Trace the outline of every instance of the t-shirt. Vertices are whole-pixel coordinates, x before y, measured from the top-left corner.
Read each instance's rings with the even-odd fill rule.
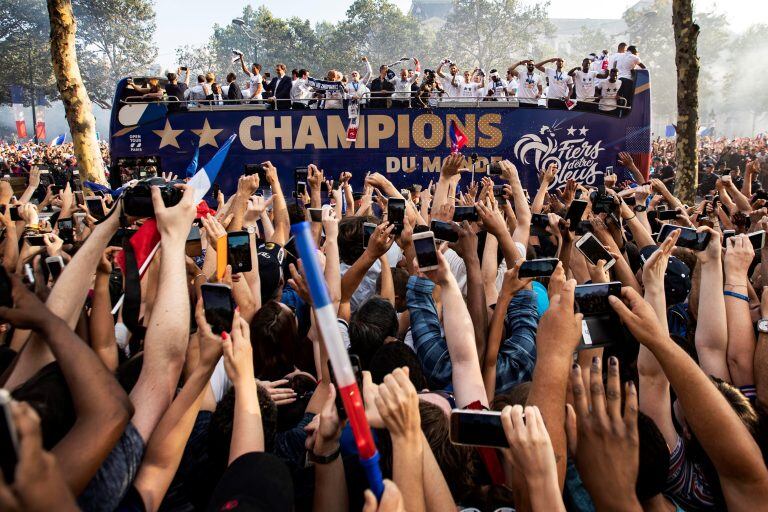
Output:
[[[461,87],[461,91],[460,96],[463,98],[476,98],[479,96],[479,92],[482,88],[481,84],[474,82],[470,82],[468,83],[464,83]]]
[[[168,83],[165,87],[166,92],[169,97],[173,96],[179,100],[184,100],[185,92],[188,88],[185,83],[175,83],[177,84]]]
[[[631,73],[637,64],[641,62],[639,57],[629,52],[623,52],[625,53],[616,54],[613,61],[614,67],[618,68],[618,77],[631,79]]]
[[[250,94],[250,98],[255,99],[262,99],[262,92],[257,95],[255,94],[258,89],[258,85],[262,84],[263,80],[260,73],[255,74],[251,74],[249,78],[250,84],[250,89],[249,87]],[[263,92],[263,85],[262,90]]]
[[[603,111],[611,111],[616,109],[617,103],[618,92],[622,83],[617,79],[613,84],[610,80],[605,80],[601,85],[601,96],[599,102],[599,109]]]
[[[485,90],[484,96],[489,96],[488,91],[492,91],[492,94],[489,95],[498,98],[506,96],[505,91],[507,89],[508,85],[506,81],[502,79],[500,79],[497,81],[490,80]]]
[[[525,103],[537,103],[536,99],[539,93],[539,87],[541,84],[541,79],[539,75],[534,73],[530,74],[527,71],[518,75],[519,85],[517,91],[517,97]]]
[[[595,80],[599,72],[591,70],[585,73],[580,69],[574,72],[573,81],[576,94],[576,98],[580,101],[594,101],[594,99],[589,99],[595,96],[595,89],[596,85]]]
[[[547,97],[557,99],[568,97],[568,85],[574,84],[572,79],[564,70],[546,69],[546,74],[548,81]]]
[[[411,85],[417,80],[420,73],[416,71],[410,78],[402,79],[399,75],[391,80],[394,86],[395,90],[392,96],[392,99],[401,100],[407,100],[411,98]]]
[[[442,86],[445,92],[446,96],[452,98],[456,98],[461,97],[462,87],[465,83],[464,79],[462,75],[455,75],[455,77],[448,74],[442,80]],[[453,85],[454,77],[455,79],[456,85]]]

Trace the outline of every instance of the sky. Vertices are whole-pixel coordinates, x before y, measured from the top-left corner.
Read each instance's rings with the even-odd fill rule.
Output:
[[[213,3],[209,0],[183,0],[183,8],[180,12],[179,0],[156,0],[157,26],[156,42],[158,46],[158,62],[167,67],[175,66],[175,48],[186,45],[200,46],[211,36],[213,24],[225,25],[240,14],[244,6],[250,4],[254,6],[265,5],[277,17],[297,16],[315,22],[326,20],[333,22],[342,19],[352,0],[332,0],[328,3],[315,0],[225,0]],[[768,23],[768,3],[763,0],[700,0],[695,2],[697,11],[716,11],[725,13],[733,30],[739,33],[754,23]],[[637,0],[550,0],[549,16],[553,18],[620,18],[625,9],[635,4]],[[407,13],[412,0],[391,0]]]

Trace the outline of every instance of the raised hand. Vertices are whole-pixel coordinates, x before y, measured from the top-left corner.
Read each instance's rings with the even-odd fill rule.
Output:
[[[237,388],[244,385],[254,385],[254,373],[252,347],[250,340],[250,331],[248,323],[241,317],[239,311],[235,310],[232,326],[232,330],[230,334],[222,333],[225,370],[229,378]]]
[[[168,242],[184,243],[189,233],[190,227],[196,215],[196,206],[194,202],[194,189],[188,185],[182,184],[177,184],[176,187],[183,190],[183,195],[180,201],[176,206],[170,207],[165,207],[158,187],[151,187],[151,195],[158,227],[163,242],[170,241]]]
[[[447,178],[449,179],[459,174],[462,165],[464,161],[464,157],[460,154],[456,153],[458,154],[453,154],[444,159],[441,170],[441,177]]]
[[[405,512],[404,504],[402,495],[396,484],[392,480],[384,479],[384,490],[381,501],[379,504],[375,496],[369,489],[365,490],[364,497],[365,500],[363,508],[363,512]]]
[[[216,248],[217,240],[226,236],[226,231],[221,223],[214,217],[208,214],[200,219],[201,220],[206,237],[208,241],[209,247]]]
[[[670,255],[680,234],[680,230],[675,230],[666,238],[657,251],[655,251],[645,263],[642,270],[643,285],[647,291],[664,294],[664,279],[667,268]]]
[[[338,235],[338,230],[339,220],[340,219],[336,218],[336,213],[334,209],[330,207],[323,207],[322,212],[322,223],[323,229],[325,233],[326,239],[337,239]]]
[[[600,357],[595,357],[588,375],[583,380],[580,367],[574,364],[571,374],[571,387],[574,399],[574,407],[568,405],[566,427],[570,451],[575,455],[577,467],[586,487],[595,503],[597,510],[627,510],[631,506],[635,510],[641,510],[635,491],[635,486],[639,469],[639,439],[637,425],[638,399],[634,383],[630,381],[625,386],[626,401],[623,416],[621,409],[621,387],[618,361],[614,356],[609,359],[607,389],[603,387]],[[591,410],[587,396],[587,392],[591,393]]]
[[[581,331],[583,314],[574,312],[574,296],[576,281],[572,279],[564,282],[558,294],[551,297],[550,306],[541,318],[538,325],[536,337],[537,350],[543,358],[545,354],[560,355],[567,357],[571,357],[579,342],[582,332]]]
[[[297,393],[290,387],[283,387],[284,385],[289,383],[289,379],[286,378],[275,381],[268,381],[258,380],[257,384],[267,390],[275,404],[279,406],[289,404],[295,402],[297,398]]]
[[[499,162],[502,172],[502,179],[510,183],[519,182],[519,177],[518,172],[516,167],[513,163],[508,160],[503,160]]]
[[[311,190],[319,193],[321,189],[321,184],[325,181],[324,176],[324,171],[319,169],[316,165],[310,164],[308,167],[307,180]]]
[[[13,302],[13,307],[0,307],[0,320],[9,323],[13,326],[20,329],[43,330],[55,317],[37,297],[34,293],[27,288],[16,274],[10,274],[8,277],[11,283],[11,298]],[[0,270],[1,273],[6,271]]]
[[[557,174],[558,170],[557,164],[553,162],[554,163],[550,163],[546,170],[543,171],[541,175],[541,185],[548,187],[553,183]]]
[[[522,264],[525,260],[520,258],[515,264],[512,269],[505,271],[502,286],[500,293],[504,296],[511,299],[515,294],[529,285],[534,280],[531,278],[519,278],[519,271]]]
[[[755,254],[754,249],[747,235],[740,234],[729,238],[728,237],[724,263],[725,273],[728,282],[730,277],[746,280],[749,269]]]
[[[610,304],[625,325],[640,343],[650,348],[657,345],[671,342],[660,324],[652,307],[637,291],[630,287],[623,287],[621,293],[621,299],[612,295],[608,299]]]
[[[376,260],[387,252],[395,239],[390,235],[394,229],[395,225],[388,222],[383,222],[377,226],[370,238],[366,251],[370,253]]]
[[[455,251],[462,259],[477,257],[478,243],[477,234],[472,230],[468,221],[465,220],[460,224],[452,222],[452,229],[459,234],[459,238],[457,242],[449,244],[449,247]]]
[[[329,393],[323,406],[320,414],[316,415],[313,419],[304,429],[308,434],[305,443],[306,449],[312,451],[314,455],[321,456],[328,456],[334,453],[339,447],[339,441],[341,434],[341,424],[335,404],[336,392],[335,386],[331,385],[329,389]]]
[[[393,438],[420,439],[421,431],[418,393],[408,377],[408,367],[395,369],[392,373],[385,376],[381,385],[378,386],[378,395],[375,399],[376,406],[385,426]]]
[[[53,233],[47,233],[43,235],[43,240],[46,246],[46,250],[49,256],[55,256],[61,254],[61,250],[63,246],[63,241],[60,237]]]

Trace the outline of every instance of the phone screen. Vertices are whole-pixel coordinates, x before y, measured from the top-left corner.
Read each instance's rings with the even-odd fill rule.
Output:
[[[295,182],[306,182],[308,178],[308,168],[306,167],[298,167],[294,169],[294,178]]]
[[[621,282],[580,285],[575,287],[575,310],[585,315],[582,324],[582,340],[579,349],[610,345],[623,341],[626,337],[620,319],[610,305],[608,299],[609,295],[620,296]]]
[[[669,224],[664,224],[659,233],[658,243],[662,242],[675,230],[680,230],[680,235],[677,241],[676,245],[682,247],[698,251],[704,250],[707,246],[711,237],[709,232],[698,233],[695,229],[676,226]]]
[[[202,255],[201,235],[200,228],[198,225],[193,224],[188,235],[185,246],[185,251],[188,257],[197,257]]]
[[[376,224],[370,223],[364,223],[363,228],[363,236],[364,234],[363,243],[363,247],[367,249],[369,242],[370,238],[375,230],[376,228]]]
[[[588,203],[587,201],[576,199],[572,201],[566,214],[565,219],[570,221],[571,229],[574,229],[581,220],[584,213],[587,207]]]
[[[98,219],[103,218],[106,214],[104,209],[102,200],[99,198],[87,198],[86,201],[86,205],[90,213],[94,218]]]
[[[83,192],[81,191],[75,191],[74,194],[75,200],[77,205],[83,205],[84,203],[84,199]]]
[[[657,220],[662,221],[668,221],[677,219],[678,215],[678,210],[669,210],[665,209],[663,210],[656,210],[656,216]]]
[[[472,222],[477,221],[479,217],[477,211],[474,206],[456,206],[454,211],[453,222],[461,222],[465,220]]]
[[[59,231],[58,236],[66,243],[72,243],[74,240],[74,236],[73,223],[72,219],[61,219],[57,221],[57,226]]]
[[[30,246],[42,247],[46,245],[45,244],[44,235],[31,235],[24,237],[27,242]]]
[[[303,195],[307,194],[307,191],[306,182],[300,181],[296,183],[296,193],[297,197]]]
[[[322,208],[308,208],[308,211],[310,216],[310,220],[313,222],[322,222]]]
[[[450,441],[455,444],[508,448],[509,446],[501,421],[501,413],[496,411],[476,411],[452,410],[450,418]]]
[[[453,223],[437,220],[433,220],[430,225],[430,229],[434,234],[435,239],[453,243],[457,242],[459,238],[459,234],[453,228]]]
[[[201,289],[205,312],[206,320],[211,327],[213,333],[218,334],[231,331],[235,306],[229,286],[218,284],[212,284],[206,283],[201,286]]]
[[[50,258],[46,259],[46,264],[51,275],[53,280],[57,280],[64,268],[63,263],[60,257],[59,258],[53,257],[55,258]]]
[[[405,211],[405,199],[390,197],[388,200],[388,212],[387,221],[395,225],[393,232],[395,235],[402,233]]]
[[[765,231],[761,230],[762,231],[757,231],[752,233],[748,235],[748,237],[755,251],[761,250],[765,244]]]
[[[20,221],[23,219],[22,218],[19,212],[19,207],[17,206],[14,206],[10,207],[10,217],[12,221]]]
[[[236,232],[228,233],[227,238],[227,254],[228,262],[232,267],[232,273],[250,272],[252,268],[249,234],[244,231]]]
[[[414,238],[413,241],[419,267],[422,270],[438,267],[437,253],[434,240],[434,236],[431,233],[430,235],[422,238]]]
[[[492,162],[488,167],[488,174],[491,175],[500,175],[502,174],[502,170],[499,162]]]
[[[613,258],[604,246],[590,233],[583,236],[579,243],[578,248],[590,262],[595,266],[600,258],[607,263],[614,260]]]
[[[621,284],[616,282],[606,283],[582,285],[576,286],[575,291],[575,303],[578,312],[582,313],[585,317],[592,316],[609,314],[613,311],[608,300],[609,295],[620,296],[621,288]]]
[[[533,213],[531,219],[531,226],[535,228],[539,228],[541,230],[546,229],[549,225],[549,217],[545,214],[541,214]]]
[[[521,266],[518,275],[520,278],[549,277],[554,271],[559,261],[557,258],[542,258],[544,259],[525,260]]]
[[[4,389],[0,389],[0,414],[2,414],[2,418],[0,418],[0,468],[7,483],[12,484],[15,479],[15,471],[18,461],[18,453],[19,445],[15,425],[12,418],[10,407],[11,400],[10,393]]]

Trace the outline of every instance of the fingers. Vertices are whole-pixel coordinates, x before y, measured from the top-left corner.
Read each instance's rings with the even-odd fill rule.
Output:
[[[601,421],[605,421],[607,417],[606,410],[605,391],[602,378],[602,359],[596,355],[592,360],[589,373],[589,392],[591,397],[592,415],[597,419]]]
[[[609,362],[606,392],[607,411],[609,418],[613,421],[620,421],[621,417],[621,388],[619,366],[618,360],[615,356],[611,356],[608,361]]]
[[[628,433],[632,438],[636,439],[638,435],[638,428],[637,424],[638,412],[638,396],[636,387],[633,381],[629,381],[625,385],[624,423]]]
[[[577,452],[578,445],[577,422],[576,412],[571,404],[566,404],[566,418],[565,427],[568,451],[573,458]]]
[[[583,380],[581,374],[581,367],[575,363],[572,365],[571,378],[571,384],[574,401],[573,407],[579,419],[587,418],[589,414],[589,407]]]

